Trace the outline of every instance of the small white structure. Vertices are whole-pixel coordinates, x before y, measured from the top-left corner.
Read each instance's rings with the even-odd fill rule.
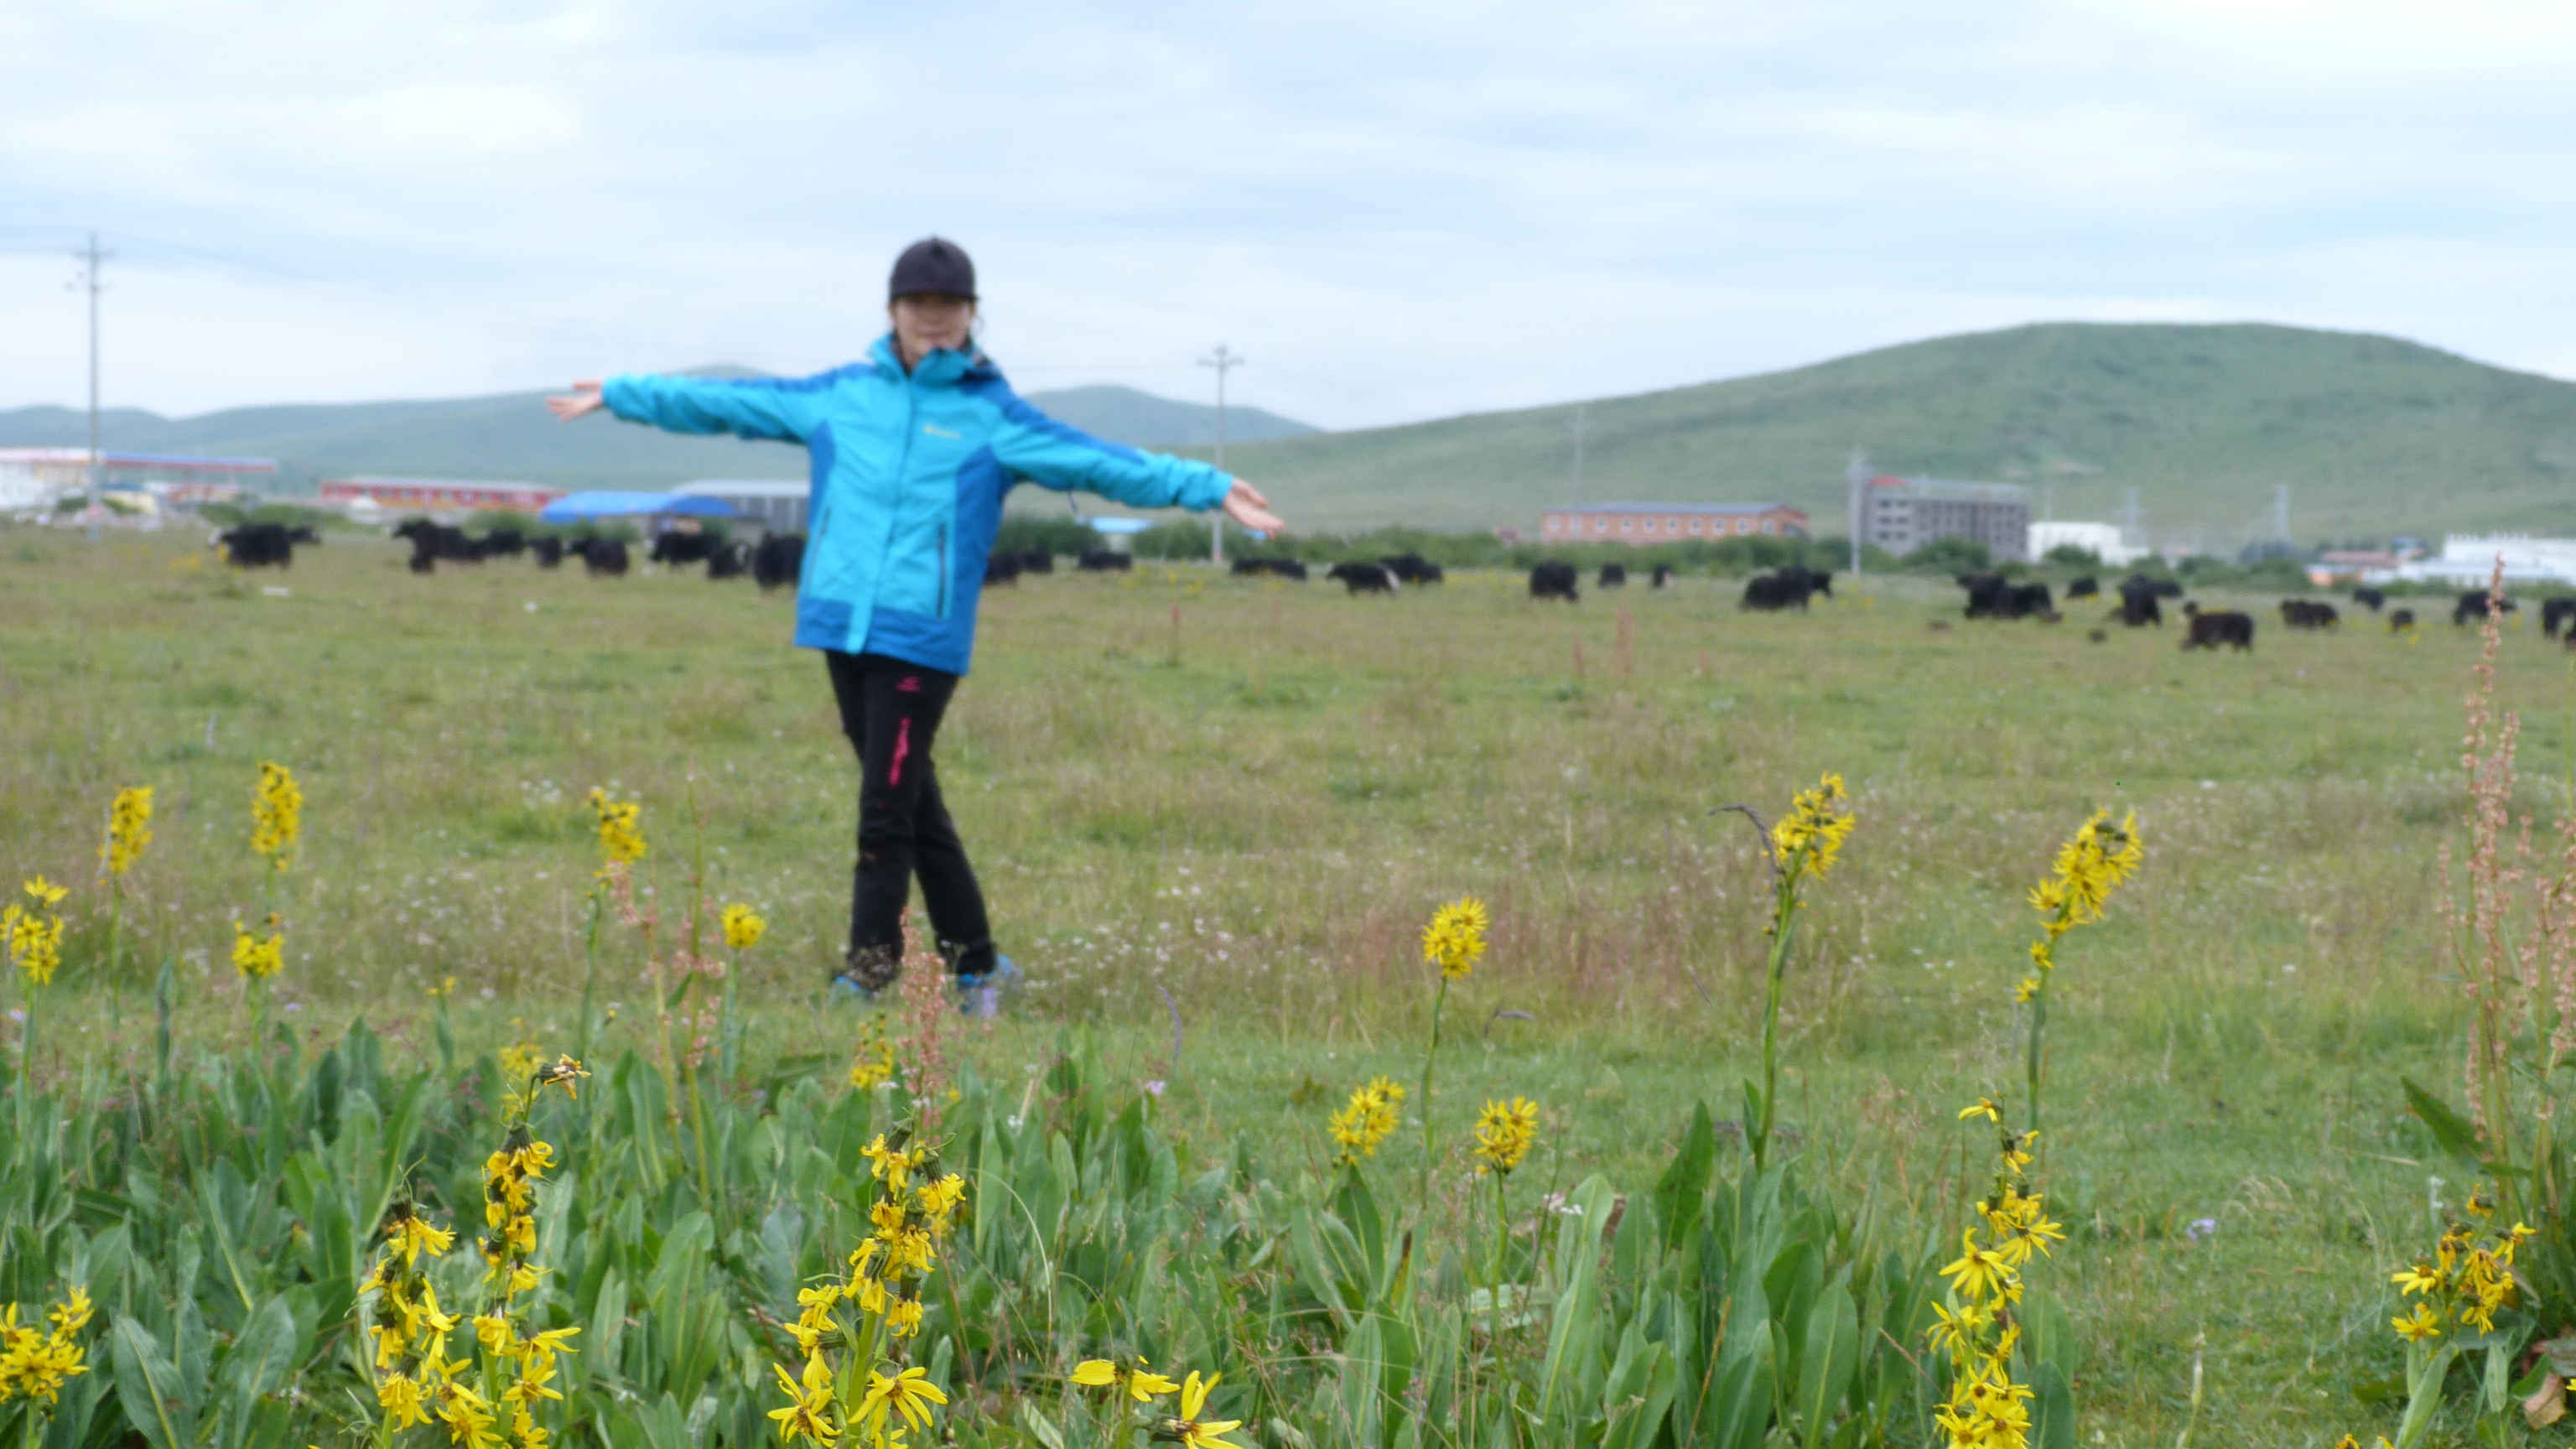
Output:
[[[2508,535],[2447,535],[2439,555],[2399,564],[2393,577],[2408,580],[2471,586],[2486,584],[2501,558],[2507,583],[2576,583],[2576,539],[2542,538],[2512,533]]]
[[[812,486],[809,480],[703,480],[686,483],[672,490],[676,493],[723,499],[731,503],[739,517],[757,522],[767,532],[803,531],[807,525],[808,501]]]
[[[55,489],[40,480],[32,468],[0,462],[0,513],[40,512],[51,504]]]
[[[2031,522],[2027,527],[2027,557],[2034,562],[2044,559],[2051,550],[2069,545],[2095,553],[2106,567],[2125,567],[2146,556],[2148,549],[2130,545],[2117,525],[2095,522],[2050,522]]]

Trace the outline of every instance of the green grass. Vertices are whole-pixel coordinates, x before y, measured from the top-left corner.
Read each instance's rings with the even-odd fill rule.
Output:
[[[1388,601],[1155,568],[1130,580],[1039,578],[986,599],[982,651],[938,744],[942,781],[1030,987],[1016,1020],[967,1038],[988,1080],[1020,1081],[1065,1021],[1097,1029],[1115,1075],[1166,1082],[1162,1119],[1202,1159],[1248,1132],[1273,1162],[1320,1161],[1324,1110],[1367,1074],[1417,1075],[1429,997],[1412,939],[1434,904],[1468,891],[1494,903],[1494,951],[1453,1003],[1437,1111],[1450,1153],[1484,1094],[1530,1094],[1548,1114],[1535,1176],[1558,1188],[1597,1168],[1640,1188],[1660,1169],[1694,1100],[1731,1112],[1759,1019],[1763,870],[1734,800],[1772,812],[1823,769],[1849,777],[1862,823],[1834,876],[1811,894],[1819,955],[1792,982],[1787,1112],[1809,1181],[1849,1201],[1874,1188],[1928,1233],[1977,1188],[1955,1108],[2018,1080],[2010,989],[2032,928],[2020,894],[2093,804],[2137,807],[2150,845],[2143,877],[2064,951],[2045,1181],[2076,1239],[2035,1277],[2064,1291],[2085,1336],[2084,1443],[2173,1443],[2198,1352],[2208,1384],[2194,1444],[2322,1445],[2394,1417],[2353,1397],[2400,1363],[2384,1325],[2386,1270],[2424,1241],[2429,1149],[2401,1108],[2396,1079],[2455,1080],[2455,996],[2433,977],[2435,854],[2458,818],[2457,721],[2474,635],[2287,637],[2267,617],[2254,655],[2184,655],[2177,632],[1959,624],[1953,589],[1872,579],[1805,618],[1742,615],[1716,582],[1541,608],[1493,574]],[[743,984],[760,1057],[847,1052],[853,1020],[815,1007],[845,922],[854,775],[817,661],[786,647],[788,601],[687,575],[601,581],[507,564],[416,579],[394,549],[336,539],[282,575],[228,576],[177,547],[16,534],[0,568],[0,869],[84,883],[108,795],[127,783],[157,787],[159,837],[136,876],[135,965],[102,981],[103,926],[81,890],[39,1071],[144,1057],[151,969],[178,962],[183,1046],[238,1039],[225,918],[258,898],[243,831],[256,761],[288,761],[305,784],[307,843],[282,892],[293,933],[278,1017],[321,1043],[362,1013],[401,1055],[430,1051],[428,987],[453,974],[464,1035],[570,1044],[590,857],[581,793],[595,784],[645,800],[650,879],[675,907],[698,850],[714,897],[754,902],[774,923]],[[2575,749],[2566,657],[2527,630],[2507,636],[2504,695],[2525,713],[2526,805],[2548,818]],[[643,1044],[631,948],[611,952],[612,1050]]]

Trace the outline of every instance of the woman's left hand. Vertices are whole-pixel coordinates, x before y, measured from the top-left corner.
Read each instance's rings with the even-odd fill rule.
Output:
[[[1259,490],[1244,480],[1236,479],[1221,506],[1225,514],[1243,528],[1267,536],[1284,531],[1284,522],[1268,511],[1268,500]]]

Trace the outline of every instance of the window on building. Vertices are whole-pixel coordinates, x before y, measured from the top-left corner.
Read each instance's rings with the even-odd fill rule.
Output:
[[[1623,516],[1620,521],[1622,533],[1634,533],[1635,519],[1631,516]]]

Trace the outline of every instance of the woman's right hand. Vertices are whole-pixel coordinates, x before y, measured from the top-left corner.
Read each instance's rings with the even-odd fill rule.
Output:
[[[546,407],[558,422],[568,422],[605,407],[601,380],[576,380],[571,394],[546,397]]]

